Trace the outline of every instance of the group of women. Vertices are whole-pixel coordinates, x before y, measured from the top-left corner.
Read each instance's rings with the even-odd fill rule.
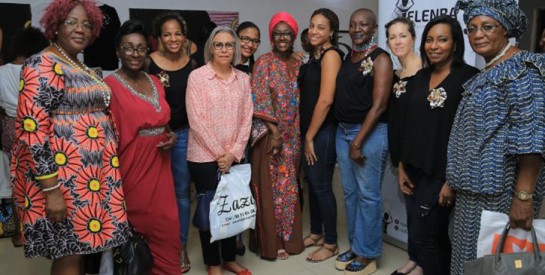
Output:
[[[150,54],[142,22],[127,20],[114,40],[121,67],[106,78],[79,61],[76,56],[98,37],[103,22],[101,12],[91,0],[53,0],[41,21],[52,44],[38,54],[29,57],[22,68],[20,90],[15,121],[16,139],[12,148],[12,175],[16,205],[24,226],[25,256],[42,256],[53,259],[51,274],[80,274],[83,255],[114,248],[127,240],[131,226],[144,235],[154,258],[153,274],[180,274],[191,269],[186,247],[189,227],[189,182],[194,181],[197,193],[216,190],[219,173],[228,173],[232,166],[249,161],[253,164],[251,185],[258,211],[255,232],[251,232],[250,248],[266,259],[284,260],[308,247],[318,246],[306,256],[309,262],[321,262],[337,255],[335,267],[347,274],[367,275],[375,272],[382,252],[381,183],[389,152],[393,164],[398,170],[399,186],[407,199],[409,261],[391,274],[463,274],[463,263],[475,258],[480,210],[485,209],[508,213],[513,227],[529,228],[543,197],[542,155],[545,150],[545,98],[540,92],[545,82],[545,57],[511,47],[508,38],[523,34],[526,19],[514,1],[460,2],[472,50],[485,58],[487,65],[482,72],[464,63],[464,36],[459,22],[448,15],[433,18],[425,27],[420,45],[420,58],[415,51],[416,37],[413,22],[402,17],[385,24],[388,47],[401,65],[395,72],[389,52],[377,46],[377,16],[369,9],[358,9],[350,16],[349,33],[354,47],[346,56],[338,48],[339,19],[334,12],[324,7],[313,12],[308,29],[309,59],[305,64],[293,49],[299,27],[294,17],[283,11],[272,16],[268,28],[272,51],[254,59],[260,41],[260,29],[252,22],[242,22],[236,32],[226,27],[215,27],[204,46],[204,66],[198,67],[187,48],[187,25],[177,13],[165,13],[154,19],[154,34],[161,49]],[[240,275],[252,274],[250,270],[236,262],[237,236],[210,243],[210,231],[199,230],[202,252],[208,274],[221,274],[224,269]],[[339,254],[337,227],[337,204],[332,187],[335,162],[339,164],[347,222],[349,249]],[[303,238],[299,173],[302,169],[309,189],[310,234]],[[454,210],[452,237],[448,235],[449,214]]]

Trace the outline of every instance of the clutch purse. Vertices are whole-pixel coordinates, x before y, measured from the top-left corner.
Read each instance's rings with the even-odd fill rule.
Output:
[[[122,245],[113,249],[114,271],[114,275],[145,275],[150,274],[153,266],[153,257],[146,241],[142,235],[131,226],[130,227],[130,236],[128,241]]]
[[[483,274],[492,275],[541,275],[545,274],[545,253],[540,253],[536,234],[533,226],[531,229],[533,248],[533,252],[521,252],[509,254],[504,254],[503,249],[510,229],[510,225],[508,222],[501,236],[499,243],[496,248],[496,253],[492,255],[486,255],[482,257],[464,264],[464,275],[479,275]]]

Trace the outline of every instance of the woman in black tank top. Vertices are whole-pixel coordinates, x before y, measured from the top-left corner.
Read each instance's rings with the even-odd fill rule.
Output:
[[[382,255],[382,205],[381,186],[382,176],[386,165],[387,151],[387,124],[386,109],[392,86],[393,70],[389,54],[379,47],[375,36],[377,29],[376,13],[367,9],[359,9],[354,12],[350,19],[349,32],[353,45],[352,53],[345,59],[337,78],[337,88],[334,107],[335,115],[339,122],[336,139],[337,158],[343,187],[348,227],[350,249],[337,257],[336,268],[344,270],[346,274],[370,274],[376,270],[376,259]]]
[[[175,185],[175,189],[178,205],[178,210],[180,222],[180,239],[182,243],[181,260],[181,268],[184,273],[190,270],[190,264],[186,249],[188,235],[190,211],[189,188],[191,179],[187,165],[188,120],[185,102],[187,81],[195,63],[189,56],[184,46],[186,42],[187,27],[183,18],[175,12],[169,12],[158,16],[154,21],[154,36],[160,43],[159,51],[153,52],[150,56],[148,72],[157,76],[165,88],[166,100],[171,109],[170,127],[177,136],[177,141],[171,152],[172,171]]]
[[[338,39],[339,21],[337,15],[329,9],[323,8],[313,12],[308,30],[308,39],[311,46],[315,50],[308,63],[300,67],[299,80],[299,85],[301,89],[300,106],[300,122],[304,152],[302,161],[302,165],[309,188],[309,200],[311,223],[311,234],[303,239],[306,247],[323,244],[320,248],[312,251],[307,257],[307,261],[314,262],[320,262],[338,254],[336,223],[337,219],[336,201],[332,187],[332,182],[336,159],[335,142],[335,136],[337,125],[332,108],[336,85],[336,78],[342,63],[342,52],[336,47]]]

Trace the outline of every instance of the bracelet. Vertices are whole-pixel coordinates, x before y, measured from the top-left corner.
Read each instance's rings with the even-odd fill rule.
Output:
[[[278,136],[273,136],[272,139],[279,139],[283,136],[280,135],[276,135]]]
[[[47,192],[52,191],[60,187],[61,186],[61,182],[58,182],[57,184],[51,187],[46,188],[42,188],[42,192]]]

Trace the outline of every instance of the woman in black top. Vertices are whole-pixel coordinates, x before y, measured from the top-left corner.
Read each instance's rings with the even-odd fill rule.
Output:
[[[425,274],[449,274],[450,243],[448,236],[448,223],[454,195],[446,183],[445,177],[447,156],[447,145],[456,110],[462,97],[462,84],[478,72],[475,68],[465,64],[463,60],[464,46],[462,30],[457,20],[446,15],[434,18],[426,26],[423,33],[420,51],[423,60],[428,66],[417,73],[407,87],[408,101],[405,115],[406,119],[403,134],[401,155],[398,172],[401,190],[407,197],[408,228],[409,240],[414,252],[417,266],[413,271]]]
[[[392,20],[385,25],[387,39],[389,48],[395,57],[399,60],[401,67],[394,72],[394,83],[388,106],[388,143],[391,162],[396,167],[398,166],[401,149],[402,128],[405,120],[405,110],[409,96],[406,92],[406,87],[413,78],[416,73],[422,68],[422,61],[414,49],[416,36],[415,31],[414,24],[410,19],[403,17],[399,17]],[[408,242],[408,249],[409,259],[407,263],[391,274],[407,274],[417,266],[412,244]]]
[[[320,262],[338,254],[336,223],[337,219],[337,213],[336,202],[332,187],[332,182],[336,159],[335,143],[336,122],[332,108],[336,85],[336,78],[342,63],[342,52],[336,47],[338,39],[339,21],[337,15],[329,9],[323,8],[317,10],[312,14],[308,31],[308,40],[315,50],[308,63],[300,67],[299,84],[301,89],[300,106],[300,124],[303,141],[304,153],[302,163],[309,189],[309,197],[311,228],[311,234],[303,239],[306,247],[323,244],[322,246],[308,255],[307,260],[311,262]]]
[[[184,273],[190,270],[190,263],[186,249],[188,235],[190,211],[189,188],[191,179],[187,165],[188,120],[185,102],[187,81],[190,73],[196,64],[188,55],[183,46],[186,40],[187,28],[184,20],[178,13],[170,12],[158,16],[154,21],[154,35],[161,45],[160,50],[150,54],[149,73],[157,76],[165,89],[166,99],[171,109],[171,117],[169,125],[172,130],[177,136],[177,141],[171,152],[171,162],[179,211],[180,227],[180,239],[182,243],[181,260],[181,267]]]
[[[261,42],[260,37],[260,30],[257,25],[252,22],[247,21],[242,23],[237,27],[236,33],[240,42],[241,48],[241,62],[234,67],[250,75],[255,61],[254,55],[258,48]]]
[[[382,255],[382,210],[381,183],[387,157],[387,127],[385,113],[392,87],[393,69],[389,54],[378,47],[376,35],[377,27],[375,13],[367,9],[359,9],[353,13],[350,19],[349,31],[353,44],[352,53],[345,58],[337,77],[334,110],[335,116],[339,123],[336,136],[336,150],[344,192],[350,249],[337,257],[336,268],[345,270],[345,274],[370,274],[376,270],[376,259]]]

